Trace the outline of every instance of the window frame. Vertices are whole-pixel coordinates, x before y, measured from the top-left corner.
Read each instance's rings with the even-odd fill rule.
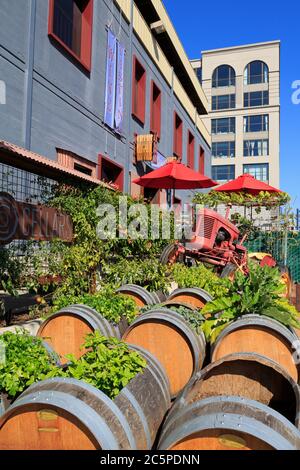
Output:
[[[116,179],[113,183],[114,184],[118,186],[118,190],[123,193],[124,185],[124,174],[125,176],[124,166],[106,156],[99,154],[98,157],[98,169],[97,174],[98,178],[100,181],[104,181],[102,178],[102,174],[103,162],[107,163],[109,165],[108,166],[117,168],[119,171],[119,173]]]
[[[245,139],[243,142],[243,153],[244,157],[255,157],[253,158],[269,156],[269,139]],[[254,155],[250,154],[249,150],[250,148],[249,144],[248,145],[246,144],[251,142],[255,142],[259,143],[260,141],[261,152],[260,154]],[[264,153],[264,142],[266,142],[266,153]],[[258,148],[259,150],[259,145]]]
[[[176,111],[174,111],[173,136],[173,154],[181,160],[182,159],[183,139],[183,122],[182,120]],[[179,125],[177,127],[176,123],[177,119],[179,121]]]
[[[48,36],[56,42],[83,67],[86,71],[91,72],[92,60],[92,46],[93,26],[94,4],[94,0],[86,0],[87,4],[83,13],[82,12],[82,17],[85,21],[82,21],[81,40],[81,52],[79,57],[54,31],[54,16],[55,0],[49,0],[48,28]]]
[[[243,164],[243,174],[249,174],[255,177],[257,180],[269,183],[269,164],[267,163],[246,163],[248,164]],[[249,170],[250,167],[255,168],[253,167],[259,168],[257,167],[261,168],[266,167],[267,173],[267,179],[260,179],[256,177],[258,176],[252,175],[253,174]],[[247,172],[246,170],[247,167]]]
[[[235,150],[236,144],[235,146],[235,141],[220,141],[216,142],[213,142],[212,145],[212,157],[215,158],[235,158],[236,154],[236,148]],[[223,156],[224,155],[215,155],[214,148],[219,146],[221,144],[227,144],[227,154]],[[233,153],[233,157],[231,154],[231,153]]]
[[[193,133],[189,130],[188,129],[187,142],[187,166],[192,169],[194,169],[195,163],[195,137]]]
[[[145,123],[146,94],[147,76],[146,69],[134,53],[133,58],[133,64],[132,87],[132,114],[143,126]],[[138,81],[136,77],[137,69],[137,65],[143,71]]]
[[[236,107],[236,94],[228,94],[224,95],[213,95],[212,97],[212,101],[211,108],[212,106],[212,111],[224,110],[231,109],[235,109]],[[226,98],[224,97],[228,97],[228,102],[229,106],[227,107],[220,107],[216,105],[219,104],[220,98]],[[215,101],[215,105],[214,107],[214,103]]]
[[[211,120],[211,133],[216,135],[225,134],[235,134],[236,130],[236,124],[235,117],[226,117],[222,118],[215,118]],[[218,128],[218,122],[221,121],[228,121],[228,131],[225,131],[221,132]]]
[[[247,64],[244,70],[244,85],[261,84],[269,83],[269,69],[268,65],[264,62],[259,60],[254,60]],[[261,73],[258,75],[254,75],[250,74],[251,66],[256,63],[259,63],[261,66]],[[253,81],[250,79],[254,77],[261,77],[263,81]],[[266,75],[266,80],[265,78]]]
[[[236,86],[236,73],[233,67],[227,64],[220,64],[222,65],[217,66],[213,72],[212,77],[212,88],[220,88],[225,87]],[[223,68],[227,67],[228,71],[229,71],[228,78],[225,79],[219,78],[219,71],[223,66]],[[223,80],[227,80],[225,84],[220,84],[220,80],[221,82]]]
[[[204,176],[205,172],[205,150],[200,144],[199,147],[199,156],[198,169],[199,173],[203,174]]]
[[[269,132],[269,114],[255,114],[251,115],[243,116],[243,132],[246,133],[267,132]],[[255,118],[260,117],[261,119],[261,128],[259,129],[254,129],[256,130],[251,129],[251,119],[255,117]],[[268,117],[267,118],[267,119],[264,118]]]
[[[250,108],[257,107],[268,106],[269,104],[269,90],[260,90],[258,91],[244,92],[244,108]],[[260,93],[261,95],[261,103],[259,104],[251,104],[251,95],[253,96],[254,94],[258,94]],[[247,99],[248,104],[246,104],[246,97]],[[266,102],[265,101],[265,96],[267,97]]]
[[[212,165],[212,176],[213,180],[222,182],[229,181],[235,178],[235,166],[234,164],[230,164],[228,165]],[[233,167],[233,175],[230,174],[228,178],[226,179],[221,179],[217,178],[214,174],[215,169],[217,168],[221,168],[221,167],[230,169],[230,171]]]
[[[161,123],[162,91],[157,85],[154,80],[151,80],[151,95],[150,100],[151,98],[150,107],[150,132],[154,134],[157,134],[157,138],[160,139],[161,135]],[[154,90],[157,89],[159,93],[155,100],[154,99]]]

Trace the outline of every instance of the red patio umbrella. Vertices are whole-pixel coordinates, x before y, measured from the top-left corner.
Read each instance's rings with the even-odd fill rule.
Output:
[[[267,192],[277,193],[281,193],[282,191],[263,182],[258,180],[250,174],[244,173],[246,174],[241,175],[235,179],[224,184],[214,189],[215,191],[228,192],[244,192],[249,194],[256,195],[262,191]]]
[[[134,183],[147,188],[162,189],[174,189],[173,198],[173,202],[175,195],[175,189],[186,189],[209,188],[217,185],[217,183],[208,177],[187,167],[183,164],[174,160],[151,172],[137,179],[133,180]]]

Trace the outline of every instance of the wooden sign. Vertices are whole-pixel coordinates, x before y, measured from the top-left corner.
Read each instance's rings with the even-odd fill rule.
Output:
[[[13,240],[26,240],[49,241],[55,238],[59,238],[70,243],[73,239],[73,226],[72,221],[69,215],[60,212],[54,208],[41,205],[37,205],[15,201],[13,197],[8,193],[0,192],[0,244],[4,245],[9,243]]]
[[[153,161],[156,157],[156,138],[154,134],[149,134],[145,135],[137,135],[136,138],[136,161]]]

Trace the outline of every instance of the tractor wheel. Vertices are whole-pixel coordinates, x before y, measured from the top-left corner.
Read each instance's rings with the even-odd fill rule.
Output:
[[[177,258],[176,253],[178,250],[178,246],[175,244],[168,244],[163,250],[161,254],[160,259],[161,264],[165,265],[169,264],[173,264],[175,263]]]
[[[231,280],[235,279],[234,278],[235,272],[237,268],[237,266],[236,265],[232,263],[228,263],[223,269],[220,274],[220,278],[224,278],[228,277]]]

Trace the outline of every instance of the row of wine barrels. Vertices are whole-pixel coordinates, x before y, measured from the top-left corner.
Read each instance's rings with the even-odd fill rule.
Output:
[[[178,301],[190,305],[196,309],[201,309],[207,302],[212,300],[212,296],[208,292],[200,288],[195,287],[191,288],[182,288],[174,290],[169,296],[168,300]]]
[[[164,301],[166,297],[162,292],[150,292],[143,287],[133,284],[126,284],[117,289],[116,292],[122,294],[126,295],[133,299],[138,307],[142,307],[146,305],[155,305],[160,303]]]
[[[182,392],[176,401],[169,415],[170,417],[180,409],[193,403],[210,397],[219,396],[236,396],[257,401],[271,408],[279,413],[299,428],[300,390],[297,384],[283,368],[274,361],[264,356],[253,353],[235,353],[221,358],[215,362],[210,364],[196,374]]]
[[[37,332],[37,336],[41,337],[47,343],[62,357],[62,363],[66,362],[65,354],[74,354],[77,358],[84,354],[85,350],[81,348],[87,334],[92,333],[97,330],[104,336],[121,338],[121,336],[126,329],[128,325],[125,319],[118,324],[110,322],[102,316],[94,309],[85,305],[76,304],[68,306],[49,316],[42,324]]]
[[[193,402],[174,412],[167,422],[163,427],[158,446],[158,450],[239,450],[300,450],[300,432],[290,421],[273,409],[257,401],[236,396],[214,396]]]
[[[170,405],[169,384],[164,371],[159,363],[148,351],[132,346],[138,352],[148,361],[146,369],[129,382],[113,401],[106,395],[88,383],[74,379],[64,378],[54,378],[39,382],[30,387],[20,396],[0,419],[0,449],[13,450],[86,450],[97,449],[110,450],[151,449],[159,428]]]
[[[231,323],[220,333],[212,347],[211,360],[213,362],[229,354],[243,352],[253,352],[267,357],[273,360],[282,366],[293,379],[297,382],[299,381],[299,364],[296,364],[295,358],[295,342],[297,338],[294,332],[277,321],[269,317],[254,314],[252,315],[245,315],[239,319]]]
[[[165,369],[169,379],[172,398],[176,397],[190,379],[194,373],[198,371],[202,366],[205,356],[206,345],[203,333],[197,334],[183,317],[174,310],[163,308],[158,308],[149,311],[137,317],[127,330],[123,336],[123,340],[131,344],[135,344],[148,350],[158,359]]]

